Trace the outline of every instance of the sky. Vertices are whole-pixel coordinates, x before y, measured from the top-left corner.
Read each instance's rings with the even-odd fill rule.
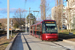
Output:
[[[23,9],[27,10],[26,15],[27,16],[29,12],[28,13],[29,9],[30,7],[31,9],[30,8],[31,11],[30,12],[36,16],[36,18],[40,18],[41,14],[41,12],[37,13],[38,12],[35,12],[35,15],[33,11],[40,11],[40,6],[41,0],[10,0],[10,18],[13,18],[14,14],[15,16],[15,11],[19,8],[23,10],[25,10]],[[7,18],[7,0],[0,0],[0,18]],[[49,12],[51,13],[51,8],[55,6],[55,0],[47,0],[47,4],[48,3],[50,8]],[[64,5],[66,6],[66,2]],[[64,1],[65,1],[66,0],[64,0]]]

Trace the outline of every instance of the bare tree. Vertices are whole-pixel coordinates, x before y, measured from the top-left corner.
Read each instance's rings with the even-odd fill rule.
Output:
[[[48,4],[48,0],[46,2],[46,17],[50,17],[49,18],[51,17],[51,12],[50,14],[51,8],[49,4],[50,2]]]
[[[23,10],[19,8],[19,9],[16,10],[15,15],[16,16],[13,16],[16,22],[19,26],[24,25],[25,21],[25,18],[24,20],[25,16],[24,15],[26,10]]]
[[[6,25],[5,27],[4,23],[0,23],[0,27],[1,29],[5,29]]]
[[[46,0],[41,0],[41,19],[44,20],[46,19]]]
[[[41,7],[40,5],[41,13],[41,19],[43,20],[47,19],[45,18],[48,17],[50,14],[49,15],[50,11],[50,7],[48,2],[47,1],[49,0],[41,0]]]
[[[55,19],[57,24],[58,30],[59,33],[59,28],[62,28],[62,20],[63,14],[62,16],[63,12],[63,0],[56,0],[56,19]]]

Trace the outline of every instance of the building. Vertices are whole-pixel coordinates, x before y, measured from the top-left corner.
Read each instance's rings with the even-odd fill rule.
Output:
[[[68,20],[70,17],[71,25],[71,29],[73,29],[72,23],[74,23],[73,20],[73,19],[75,16],[75,0],[68,0],[66,8],[66,15]],[[70,27],[67,23],[67,29],[70,29]],[[70,16],[69,18],[68,9],[70,10]],[[68,22],[69,24],[69,21]]]
[[[62,22],[62,27],[66,29],[67,29],[67,20],[66,11],[66,7],[63,7],[63,11]]]
[[[51,10],[51,14],[52,20],[55,20],[56,16],[56,7],[53,7]]]
[[[55,9],[58,7],[53,7],[51,13],[52,20],[61,20],[62,24],[62,27],[65,28],[67,27],[67,22],[66,17],[67,19],[66,12],[66,7],[63,7],[63,11],[61,19],[58,19],[58,15],[60,14],[57,14],[57,10]]]

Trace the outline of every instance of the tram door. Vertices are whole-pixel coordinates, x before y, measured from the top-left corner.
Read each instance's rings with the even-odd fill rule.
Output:
[[[41,27],[40,26],[42,25],[37,25],[37,31],[38,29],[37,34],[39,37],[40,39]]]
[[[33,27],[33,34],[35,34],[35,27]]]

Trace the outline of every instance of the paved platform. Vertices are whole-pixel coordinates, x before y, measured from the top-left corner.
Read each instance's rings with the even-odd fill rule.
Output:
[[[43,41],[30,35],[27,34],[29,33],[20,33],[16,39],[14,44],[13,45],[12,50],[70,50],[68,49],[73,50],[75,50],[75,45],[73,45],[68,43],[62,42],[64,41],[51,42],[47,41]]]

